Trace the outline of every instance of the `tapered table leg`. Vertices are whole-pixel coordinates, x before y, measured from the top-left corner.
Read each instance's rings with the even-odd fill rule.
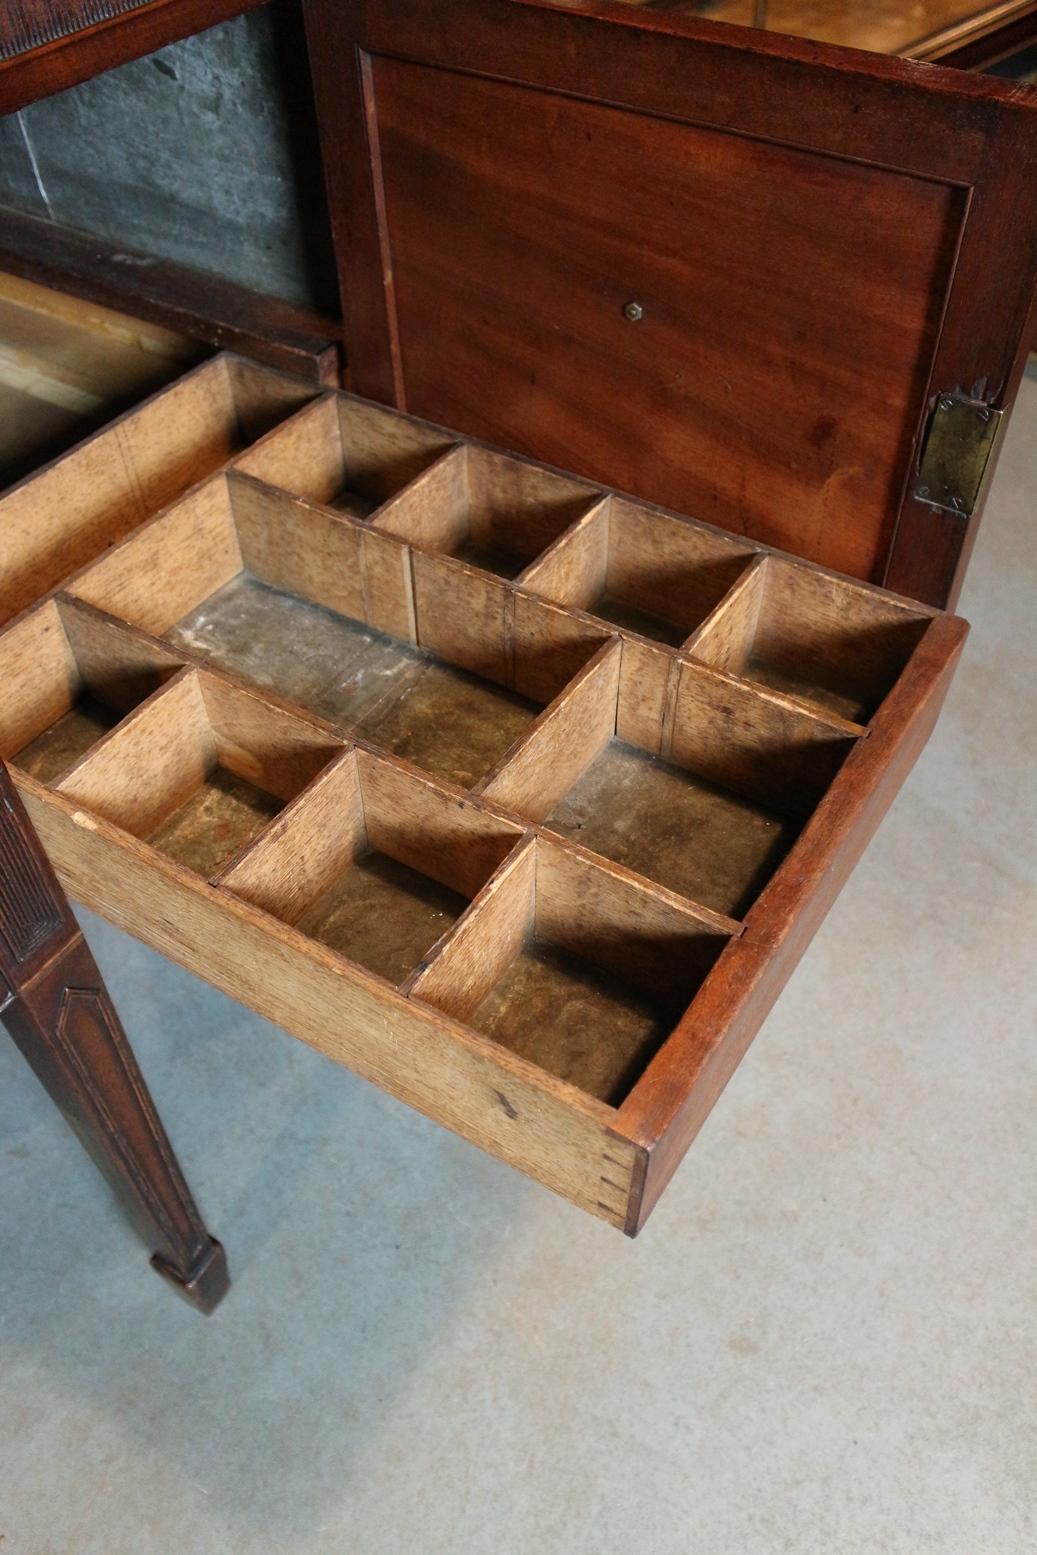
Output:
[[[223,1247],[209,1234],[192,1199],[100,973],[5,768],[0,761],[0,1019],[117,1194],[152,1253],[152,1264],[198,1310],[211,1313],[230,1285]]]

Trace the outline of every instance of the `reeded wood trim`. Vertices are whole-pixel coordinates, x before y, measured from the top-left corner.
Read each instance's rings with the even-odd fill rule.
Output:
[[[255,8],[264,0],[127,0],[79,0],[75,5],[59,0],[31,0],[28,5],[0,7],[0,115],[11,113],[30,103],[88,79],[97,74],[153,52],[173,42]]]

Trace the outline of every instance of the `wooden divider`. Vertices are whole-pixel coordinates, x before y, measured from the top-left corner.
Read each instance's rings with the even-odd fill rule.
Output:
[[[836,718],[817,715],[789,700],[638,640],[626,638],[604,650],[563,690],[551,708],[485,779],[480,790],[501,804],[683,896],[732,918],[741,916],[786,853],[862,731]]]
[[[220,468],[237,451],[314,397],[313,388],[290,377],[233,358],[219,357],[190,373],[0,497],[0,533],[4,534],[0,563],[0,624],[12,617],[198,481]]]
[[[326,396],[235,460],[235,468],[294,495],[336,508],[354,517],[366,518],[415,479],[426,467],[455,445],[448,434],[362,401],[338,395]]]
[[[931,619],[929,613],[846,580],[769,555],[758,562],[742,588],[733,592],[685,646],[695,657],[751,681],[773,687],[853,722],[864,723],[873,715],[905,667]]]
[[[534,927],[536,867],[535,844],[531,841],[512,856],[491,883],[476,913],[471,913],[409,985],[407,992],[459,1019],[468,1023],[529,938]]]
[[[522,575],[523,586],[565,604],[575,606],[623,628],[673,646],[679,646],[723,598],[756,553],[744,543],[682,518],[655,511],[628,500],[612,497],[565,534]]]
[[[599,492],[587,483],[548,470],[534,463],[473,445],[462,445],[376,516],[374,523],[414,545],[456,557],[501,577],[512,580],[601,497]]]
[[[535,822],[541,820],[568,791],[614,735],[622,645],[613,641],[601,647],[587,665],[568,683],[540,717],[478,785],[479,792]]]
[[[243,566],[227,478],[220,474],[200,486],[70,581],[70,594],[155,635],[162,635],[188,612],[237,575]]]
[[[70,593],[159,636],[168,632],[243,572],[273,587],[372,626],[411,639],[413,618],[406,550],[397,541],[250,479],[222,474],[201,485],[72,580]]]
[[[437,556],[414,552],[412,558],[418,645],[446,661],[494,681],[537,703],[548,703],[610,637],[610,628],[523,593],[491,574]]]
[[[279,491],[256,481],[230,476],[229,489],[244,571],[273,587],[321,605],[340,614],[412,643],[415,639],[408,559],[405,547],[363,524],[343,522],[341,518],[311,505],[290,499]]]
[[[71,581],[72,595],[168,639],[179,652],[284,695],[308,710],[467,787],[478,783],[610,637],[604,627],[533,596],[520,596],[501,579],[441,557],[414,552],[390,533],[297,499],[238,472],[205,483]]]
[[[325,772],[221,877],[221,885],[393,984],[410,977],[524,835],[521,826],[363,749],[350,751]]]
[[[177,672],[183,661],[148,639],[73,602],[51,600],[0,635],[0,756],[47,783],[55,780],[123,716]]]
[[[617,1106],[685,1010],[730,936],[712,920],[609,867],[543,837],[535,838],[511,860],[410,986],[412,994],[483,1031],[503,1045],[599,1099]]]
[[[57,784],[59,791],[209,878],[258,833],[342,748],[330,736],[260,698],[196,669],[185,669],[90,750]]]

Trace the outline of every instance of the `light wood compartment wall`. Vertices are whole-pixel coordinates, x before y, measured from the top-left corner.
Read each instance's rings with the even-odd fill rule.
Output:
[[[314,387],[240,359],[223,355],[201,366],[11,489],[0,502],[0,626],[204,476],[212,472],[314,396]]]
[[[872,803],[901,744],[931,721],[965,629],[951,619],[728,535],[338,393],[321,395],[223,358],[212,378],[258,395],[153,489],[152,514],[126,516],[55,593],[0,634],[0,743],[58,868],[76,895],[293,1031],[610,1222],[636,1230],[719,1087],[699,1073],[741,1020],[737,959],[750,956],[747,987],[768,967],[756,1025],[799,950],[775,928],[775,901],[800,893],[804,924],[833,865],[862,844]],[[206,368],[150,403],[155,424],[203,379]],[[76,502],[66,504],[67,556],[78,563],[84,531]],[[109,430],[71,456],[86,471]]]

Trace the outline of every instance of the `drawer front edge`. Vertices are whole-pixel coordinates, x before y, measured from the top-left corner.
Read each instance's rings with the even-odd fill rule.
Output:
[[[612,1131],[615,1113],[427,1008],[376,985],[282,924],[172,865],[145,844],[19,773],[14,774],[29,815],[65,888],[78,901],[242,1003],[437,1122],[617,1228],[626,1229],[643,1149]]]

